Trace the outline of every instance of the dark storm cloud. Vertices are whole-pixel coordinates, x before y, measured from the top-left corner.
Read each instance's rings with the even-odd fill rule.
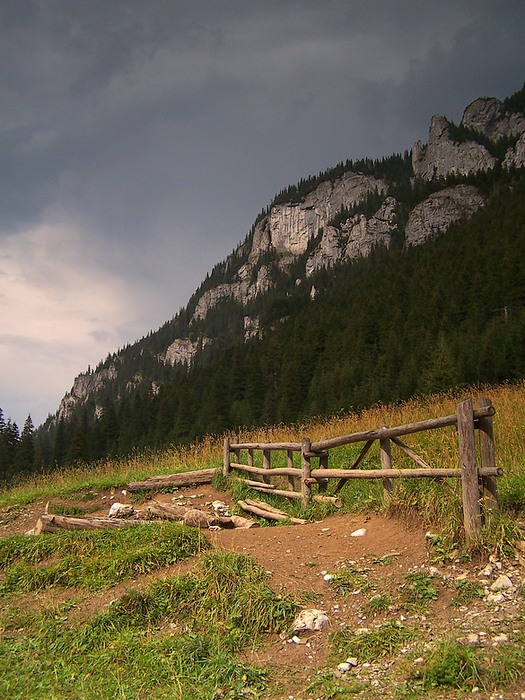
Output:
[[[525,77],[523,42],[525,2],[475,0],[428,2],[417,0],[264,0],[92,0],[80,3],[69,0],[0,0],[0,163],[0,238],[5,256],[0,258],[0,324],[18,344],[38,342],[25,332],[44,294],[49,328],[64,328],[85,318],[78,334],[89,350],[69,349],[72,377],[84,368],[79,357],[93,365],[109,351],[157,327],[181,307],[213,264],[224,258],[247,233],[256,215],[281,188],[347,158],[378,157],[409,149],[417,138],[425,139],[432,114],[440,112],[457,121],[468,102],[486,93],[503,97],[520,88]],[[1,357],[19,372],[18,387],[23,384],[23,369],[0,340]],[[61,343],[45,326],[39,330],[41,342]],[[94,322],[89,308],[105,308]],[[61,280],[61,285],[46,286],[45,279]],[[113,293],[119,304],[104,306]],[[90,297],[83,289],[91,281]]]

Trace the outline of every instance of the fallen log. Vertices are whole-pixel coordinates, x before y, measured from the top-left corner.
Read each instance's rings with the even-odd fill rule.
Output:
[[[188,526],[198,527],[204,529],[214,526],[218,526],[225,529],[241,528],[246,529],[255,527],[259,527],[259,523],[239,516],[223,516],[208,514],[198,509],[178,505],[162,504],[154,500],[149,502],[146,510],[149,517],[175,521],[179,521]]]
[[[150,524],[150,521],[137,519],[129,520],[123,520],[112,518],[82,517],[64,516],[44,513],[38,520],[33,532],[35,535],[43,533],[53,533],[62,530],[88,530],[111,529],[116,529],[133,525],[137,525]]]
[[[287,498],[298,500],[302,499],[302,494],[298,492],[289,490],[288,491],[276,489],[273,485],[268,485],[257,482],[249,482],[249,484],[253,489],[262,493],[266,493]],[[335,496],[327,496],[317,494],[313,496],[313,501],[321,503],[329,503],[338,508],[342,508],[342,503],[341,499]],[[318,479],[309,479],[310,483],[318,483]]]
[[[157,490],[172,487],[181,487],[211,483],[215,477],[217,472],[217,468],[206,469],[188,472],[183,472],[167,475],[163,475],[149,478],[145,481],[133,482],[127,485],[127,490],[131,492],[135,492],[147,490]]]
[[[308,521],[301,519],[292,517],[285,513],[281,512],[276,509],[267,506],[267,504],[253,505],[244,501],[238,501],[238,505],[242,510],[266,519],[276,521],[289,521],[295,524],[306,524]]]

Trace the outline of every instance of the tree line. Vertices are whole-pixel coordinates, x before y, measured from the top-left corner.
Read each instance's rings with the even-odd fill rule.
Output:
[[[171,366],[164,382],[154,392],[149,385],[130,393],[113,386],[98,393],[69,420],[55,420],[47,430],[34,430],[29,418],[20,437],[11,421],[2,421],[0,446],[3,476],[91,460],[128,455],[134,451],[187,443],[202,435],[279,422],[292,423],[315,415],[326,416],[461,386],[519,380],[525,376],[525,176],[515,174],[512,183],[501,188],[485,209],[423,246],[400,250],[376,250],[370,257],[325,270],[296,286],[296,270],[284,270],[277,287],[246,309],[230,301],[214,308],[210,320],[216,329],[228,328],[189,370]],[[261,338],[244,341],[242,334],[243,313],[274,320],[274,328]],[[148,362],[167,368],[145,352],[141,354],[146,375]],[[227,341],[235,326],[238,342]],[[125,377],[138,369],[131,361]],[[312,285],[318,290],[314,301],[309,297]],[[93,417],[96,404],[98,418]]]

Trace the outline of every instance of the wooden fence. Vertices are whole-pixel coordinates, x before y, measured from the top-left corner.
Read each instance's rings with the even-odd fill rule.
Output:
[[[313,442],[304,437],[301,442],[279,443],[238,443],[226,438],[224,444],[223,474],[227,476],[232,470],[247,473],[246,483],[259,491],[294,499],[300,499],[305,508],[312,500],[338,503],[337,494],[349,479],[382,479],[384,499],[390,499],[394,478],[461,478],[462,500],[465,533],[468,540],[479,534],[484,513],[489,510],[497,511],[498,506],[496,478],[504,472],[496,467],[492,418],[496,411],[488,398],[480,398],[475,409],[471,398],[458,404],[456,414],[394,427],[387,427]],[[458,437],[459,468],[433,468],[401,440],[402,436],[442,428],[456,425]],[[330,450],[353,443],[364,443],[353,463],[344,469],[329,469]],[[395,469],[392,465],[391,443],[396,445],[417,464],[415,468]],[[357,468],[376,440],[380,446],[380,468],[367,470]],[[271,456],[273,452],[286,452],[287,467],[271,467]],[[279,489],[270,479],[275,476],[287,477],[288,489]],[[329,479],[338,479],[332,496],[326,494]],[[254,454],[257,450],[262,452],[262,467],[254,466]],[[300,453],[300,467],[294,465],[294,453]],[[247,463],[241,463],[241,451],[247,452]],[[320,460],[316,469],[312,464],[312,459]],[[476,444],[476,429],[479,435],[479,451]],[[317,493],[312,493],[312,485],[318,485]]]

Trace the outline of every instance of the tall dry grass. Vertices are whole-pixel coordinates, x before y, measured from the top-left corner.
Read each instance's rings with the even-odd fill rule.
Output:
[[[242,442],[277,442],[298,441],[305,436],[314,441],[378,428],[384,425],[395,426],[455,414],[458,402],[472,396],[475,405],[479,397],[489,397],[495,407],[494,428],[497,466],[503,467],[504,475],[498,481],[502,515],[515,522],[525,507],[525,381],[464,389],[387,405],[377,405],[364,411],[323,419],[313,419],[294,425],[270,425],[255,429],[238,429],[235,437]],[[207,436],[190,445],[136,455],[130,458],[83,465],[29,478],[5,491],[0,497],[0,507],[14,504],[23,505],[36,500],[85,490],[123,487],[127,483],[157,475],[221,466],[223,436]],[[461,501],[459,480],[449,479],[437,484],[429,480],[397,480],[388,512],[417,516],[420,520],[446,528],[456,534],[461,528]],[[432,466],[459,467],[457,431],[453,427],[407,436],[405,441]],[[382,487],[379,481],[352,480],[340,491],[347,511],[382,507]],[[347,467],[360,451],[362,444],[356,444],[330,451],[330,468]],[[408,467],[414,465],[405,454],[392,446],[393,467]],[[374,446],[360,465],[364,468],[375,468],[379,466],[378,446]],[[279,464],[279,457],[274,455],[271,464]]]

